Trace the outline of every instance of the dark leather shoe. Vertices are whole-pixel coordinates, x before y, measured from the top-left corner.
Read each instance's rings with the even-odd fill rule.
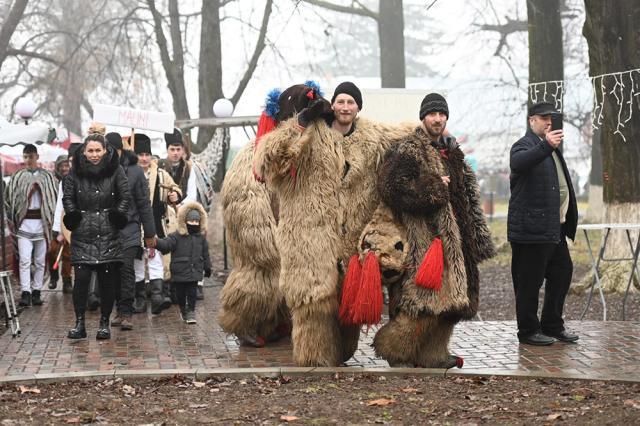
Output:
[[[555,339],[539,332],[534,333],[534,334],[524,337],[519,338],[520,343],[525,344],[537,346],[547,346],[553,344],[555,341]]]
[[[554,338],[560,341],[564,342],[571,343],[575,342],[579,340],[579,336],[578,335],[567,332],[567,330],[563,330],[563,331],[555,333],[547,332],[545,332],[546,335]]]

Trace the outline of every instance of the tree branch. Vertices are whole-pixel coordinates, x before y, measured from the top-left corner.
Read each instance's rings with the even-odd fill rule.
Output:
[[[7,56],[7,52],[11,38],[17,26],[21,20],[29,0],[17,0],[13,5],[0,30],[0,70],[3,63]]]
[[[312,5],[324,8],[330,10],[342,13],[345,13],[362,16],[378,20],[380,15],[363,6],[360,2],[354,2],[361,7],[344,6],[338,5],[328,1],[318,0],[301,0]]]
[[[236,105],[243,93],[248,83],[256,68],[260,56],[266,45],[265,41],[266,37],[269,20],[271,15],[273,0],[267,0],[257,42],[252,56],[241,80],[234,94],[230,99],[234,106]]]
[[[7,50],[7,56],[22,56],[40,59],[44,61],[49,62],[58,66],[63,67],[63,64],[54,58],[45,54],[37,52],[30,51],[23,49],[18,49],[9,47]]]

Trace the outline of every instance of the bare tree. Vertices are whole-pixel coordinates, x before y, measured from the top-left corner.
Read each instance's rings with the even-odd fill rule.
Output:
[[[382,87],[399,88],[405,88],[405,54],[404,31],[403,0],[379,0],[377,12],[369,8],[360,1],[354,1],[351,6],[343,6],[329,1],[319,0],[302,0],[306,3],[329,10],[358,16],[374,20],[377,23],[380,54],[380,74]]]
[[[8,14],[2,24],[0,31],[0,69],[2,69],[2,65],[9,54],[10,48],[10,42],[13,35],[24,14],[28,1],[29,0],[16,0],[11,6]]]
[[[223,79],[222,57],[221,10],[230,2],[223,0],[203,0],[199,14],[201,19],[200,46],[198,65],[198,100],[199,118],[213,117],[213,105],[216,100],[225,96],[222,83]],[[185,49],[182,42],[184,31],[184,17],[180,12],[177,0],[168,0],[168,23],[156,4],[156,0],[145,0],[153,17],[154,31],[169,89],[173,98],[174,110],[178,119],[186,119],[191,118],[188,106],[185,84]],[[239,101],[258,64],[258,60],[267,44],[267,32],[274,0],[266,0],[262,20],[257,32],[257,37],[253,51],[233,93],[228,97],[234,105]],[[197,141],[191,148],[194,153],[201,153],[213,137],[214,128],[203,127],[199,129]],[[225,162],[229,150],[225,149],[219,163],[215,168],[217,174],[212,177],[214,184],[214,190],[218,191],[222,183],[224,168],[219,166]],[[169,30],[171,43],[169,43],[165,34],[165,25]]]

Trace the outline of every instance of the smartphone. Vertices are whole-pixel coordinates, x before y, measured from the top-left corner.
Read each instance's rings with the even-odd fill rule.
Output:
[[[561,114],[552,114],[551,117],[551,130],[562,130],[563,128],[563,118]]]

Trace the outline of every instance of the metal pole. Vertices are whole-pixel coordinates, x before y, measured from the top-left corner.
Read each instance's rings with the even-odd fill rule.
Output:
[[[4,174],[2,164],[2,160],[0,157],[0,179],[3,179],[0,183],[0,224],[1,228],[0,238],[0,242],[2,246],[2,270],[6,270],[7,263],[6,254],[6,243],[5,232],[6,228],[4,203],[5,205],[4,194],[5,187],[4,182]]]
[[[228,257],[227,250],[226,233],[226,229],[223,223],[223,243],[224,271],[228,270]],[[228,130],[225,126],[223,129],[223,141],[222,139],[223,147],[223,153],[227,144]],[[226,155],[223,154],[223,158],[222,164],[223,170],[223,183],[226,176]]]

